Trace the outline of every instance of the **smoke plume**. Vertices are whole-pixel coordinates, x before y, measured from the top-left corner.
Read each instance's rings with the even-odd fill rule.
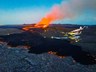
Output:
[[[51,21],[48,23],[55,21],[56,20],[60,20],[66,18],[73,19],[71,18],[76,18],[78,16],[83,14],[87,12],[96,12],[96,0],[65,0],[67,1],[63,0],[61,3],[61,4],[54,5],[52,8],[52,10],[43,18],[50,19],[49,21]]]
[[[35,27],[41,28],[45,28],[49,26],[49,24],[57,20],[68,19],[73,19],[80,18],[80,16],[84,16],[85,15],[86,16],[87,15],[88,18],[91,18],[89,17],[88,16],[93,16],[91,14],[95,13],[96,11],[96,0],[64,0],[60,3],[62,4],[55,4],[52,8],[52,9],[46,16],[41,19],[41,21],[36,24]],[[96,15],[94,18],[95,20]],[[90,14],[90,15],[87,14],[91,13]],[[88,20],[87,17],[86,20]]]

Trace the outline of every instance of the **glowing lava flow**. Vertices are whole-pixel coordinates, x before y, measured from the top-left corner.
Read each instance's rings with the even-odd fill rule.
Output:
[[[34,28],[34,26],[30,25],[28,25],[22,28],[23,30],[27,31],[32,28]]]
[[[42,20],[34,26],[37,28],[45,28],[49,26],[49,25],[52,21],[52,19],[50,18],[42,18]]]
[[[40,22],[39,22],[33,26],[28,25],[30,26],[26,26],[22,29],[24,30],[28,30],[32,28],[43,28],[43,29],[48,27],[50,24],[51,23],[54,21],[58,20],[63,19],[65,15],[62,15],[59,7],[57,6],[55,6],[52,10],[52,11],[48,13],[45,17],[42,18]]]
[[[30,30],[32,28],[43,28],[43,29],[48,27],[50,24],[51,23],[54,21],[59,20],[61,20],[65,18],[73,18],[74,14],[71,12],[70,11],[70,5],[67,4],[62,2],[60,5],[55,5],[53,6],[51,11],[41,19],[41,21],[37,23],[33,26],[31,25],[32,26],[28,25],[30,26],[26,26],[22,29],[25,30]]]
[[[35,26],[29,25],[22,28],[22,29],[26,31],[33,28],[43,28],[43,29],[48,27],[51,22],[54,21],[54,17],[53,19],[51,15],[48,16],[43,18],[42,17],[41,21],[34,25]]]

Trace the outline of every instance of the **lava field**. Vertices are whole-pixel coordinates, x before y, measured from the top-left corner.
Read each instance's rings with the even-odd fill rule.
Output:
[[[34,32],[30,32],[26,31],[28,32],[24,32],[16,34],[13,34],[1,36],[0,35],[1,41],[6,42],[7,42],[9,46],[14,47],[21,46],[25,46],[30,47],[29,49],[29,53],[38,54],[46,53],[50,51],[55,52],[56,52],[56,55],[61,56],[66,56],[64,57],[69,56],[71,56],[75,61],[80,63],[83,64],[96,64],[96,60],[95,62],[96,57],[87,52],[83,51],[80,46],[74,45],[71,44],[70,41],[66,40],[60,40],[48,38],[45,38],[38,33]]]

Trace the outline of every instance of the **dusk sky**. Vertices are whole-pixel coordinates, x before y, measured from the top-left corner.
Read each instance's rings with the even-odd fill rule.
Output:
[[[38,22],[52,10],[52,6],[53,7],[56,5],[58,5],[60,8],[62,12],[62,6],[66,6],[67,4],[68,8],[68,9],[69,13],[73,15],[72,17],[64,17],[64,19],[57,20],[52,23],[55,23],[59,24],[57,23],[67,24],[65,23],[70,24],[90,24],[95,25],[96,23],[96,0],[0,0],[0,25],[11,24],[23,24],[36,23]],[[65,13],[67,8],[63,10],[65,10]]]

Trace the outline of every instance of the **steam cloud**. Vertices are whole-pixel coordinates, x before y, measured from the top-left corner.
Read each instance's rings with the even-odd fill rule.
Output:
[[[65,0],[67,1],[63,0],[60,5],[54,5],[51,11],[52,12],[50,12],[44,17],[49,18],[51,17],[52,21],[64,19],[66,18],[70,19],[74,18],[73,19],[77,17],[86,13],[86,14],[90,12],[91,14],[92,12],[92,14],[96,12],[96,0]]]

